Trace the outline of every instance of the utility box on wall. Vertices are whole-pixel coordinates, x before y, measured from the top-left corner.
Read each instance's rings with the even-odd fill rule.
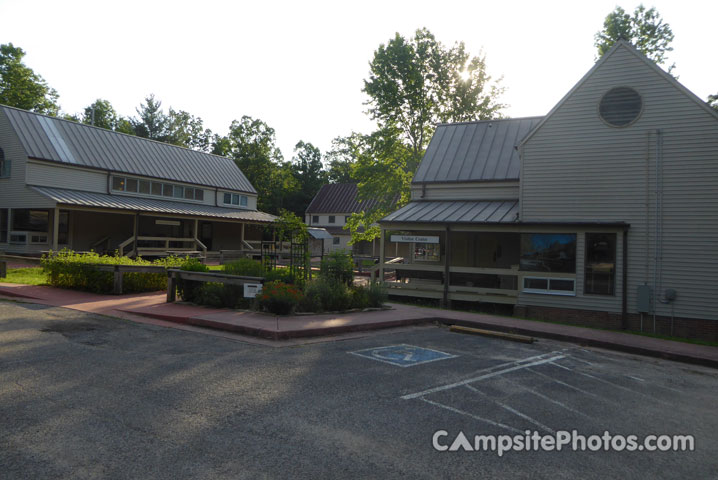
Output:
[[[646,285],[640,285],[637,290],[637,311],[640,313],[646,313],[650,312],[651,308],[651,300],[652,290],[650,286]]]

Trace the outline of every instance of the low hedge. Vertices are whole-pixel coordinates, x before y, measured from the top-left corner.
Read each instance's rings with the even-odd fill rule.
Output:
[[[94,266],[103,265],[160,265],[167,268],[180,266],[186,259],[175,257],[169,257],[153,261],[148,261],[141,258],[133,259],[117,254],[113,256],[101,255],[94,252],[80,253],[65,249],[59,252],[50,252],[42,257],[42,263],[43,271],[47,274],[49,283],[52,287],[85,291],[104,294],[112,293],[114,285],[114,274],[110,272],[98,271]],[[165,273],[124,273],[123,278],[123,292],[130,293],[157,291],[166,289],[167,277]]]

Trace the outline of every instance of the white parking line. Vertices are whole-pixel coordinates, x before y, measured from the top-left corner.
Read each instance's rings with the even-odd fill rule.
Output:
[[[543,357],[547,354],[535,357],[532,357],[514,362],[509,363],[511,367],[489,373],[450,384],[436,387],[416,393],[404,395],[401,398],[405,400],[413,399],[427,395],[451,389],[471,383],[498,376],[518,370],[557,361],[566,357],[563,355],[559,355],[534,361],[529,363],[524,363],[534,358]],[[554,354],[559,352],[550,352]]]
[[[522,418],[544,430],[552,434],[556,432],[554,430],[544,425],[536,420],[521,412],[499,401],[490,397],[486,394],[468,384],[464,386],[475,392],[492,401],[498,405],[502,408]]]
[[[457,409],[453,407],[442,404],[422,397],[421,400],[432,405],[437,406],[446,410],[466,416],[467,416],[476,420],[487,423],[494,426],[506,429],[514,433],[520,434],[524,434],[524,432],[517,429],[501,423],[495,422],[485,418]]]
[[[575,386],[562,381],[555,378],[532,369],[528,370],[533,373],[548,379],[549,380],[584,394],[595,398],[602,401],[616,405],[620,405],[620,403],[607,398],[602,397],[591,392],[587,391]]]
[[[589,419],[594,419],[590,416],[567,405],[564,403],[549,397],[539,392],[534,389],[521,384],[521,383],[512,380],[506,379],[511,383],[525,390],[538,397],[556,405],[562,408],[571,412]]]

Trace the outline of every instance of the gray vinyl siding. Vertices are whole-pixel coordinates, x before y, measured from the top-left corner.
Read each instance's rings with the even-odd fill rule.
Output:
[[[656,313],[660,315],[693,318],[718,319],[718,277],[716,256],[718,245],[718,120],[669,79],[646,64],[626,47],[617,48],[564,102],[527,141],[522,148],[521,197],[521,221],[622,221],[630,224],[628,240],[628,311],[636,313],[636,289],[643,283],[654,285],[656,233],[656,128],[663,131],[663,239],[662,274],[656,283],[660,292],[667,288],[677,289],[678,296],[673,307],[656,302]],[[604,124],[597,114],[597,105],[602,95],[616,85],[632,87],[642,95],[644,107],[641,116],[633,125],[623,128],[613,128]],[[587,303],[586,308],[602,310],[606,307],[597,301]]]
[[[6,159],[11,161],[11,177],[0,179],[0,208],[54,208],[54,202],[26,187],[26,171],[27,155],[3,111],[0,108],[0,147],[4,152]]]
[[[513,200],[518,198],[519,194],[519,181],[511,182],[488,182],[466,183],[440,183],[421,185],[412,185],[411,195],[412,200]]]
[[[102,172],[80,169],[58,165],[45,164],[28,160],[26,174],[26,183],[30,185],[67,188],[73,190],[80,190],[101,193],[107,193],[108,177],[106,173]]]

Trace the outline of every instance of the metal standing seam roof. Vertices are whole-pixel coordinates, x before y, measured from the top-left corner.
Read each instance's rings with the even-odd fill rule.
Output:
[[[409,223],[513,223],[517,221],[519,208],[518,200],[501,200],[497,201],[429,201],[411,202],[405,206],[380,220],[380,223],[398,222]]]
[[[523,118],[491,120],[438,125],[422,160],[413,178],[413,183],[493,181],[510,180],[519,180],[520,160],[516,147],[525,136],[540,122],[543,117],[527,117]]]
[[[193,204],[184,202],[153,199],[120,195],[113,195],[81,191],[33,186],[32,189],[62,205],[82,206],[92,208],[102,208],[156,213],[220,218],[234,220],[268,223],[274,222],[275,216],[259,211],[231,209],[200,204]]]
[[[372,208],[380,201],[377,199],[371,199],[362,201],[358,200],[358,188],[356,183],[341,183],[339,184],[330,184],[324,185],[314,197],[306,210],[306,214],[329,213],[358,213]]]
[[[246,177],[231,159],[130,135],[0,105],[29,157],[104,170],[252,193],[257,192]]]
[[[332,235],[324,228],[314,227],[308,227],[307,229],[310,236],[315,239],[333,239]]]

